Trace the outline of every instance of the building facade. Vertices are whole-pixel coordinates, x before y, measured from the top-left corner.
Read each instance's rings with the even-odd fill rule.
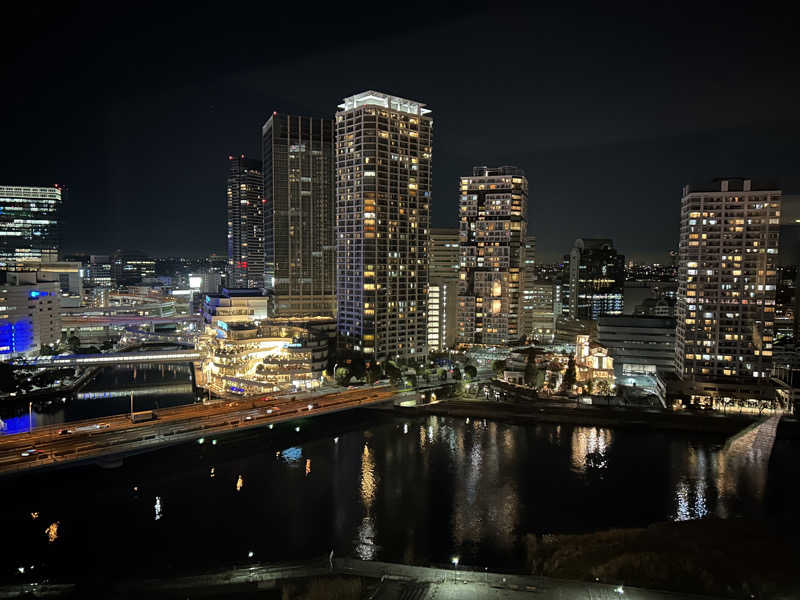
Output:
[[[427,309],[429,274],[430,212],[432,177],[432,119],[422,103],[368,90],[344,99],[336,116],[336,202],[338,331],[343,348],[363,352],[368,358],[418,360],[427,356]]]
[[[602,316],[614,316],[623,314],[623,299],[625,279],[625,258],[615,250],[612,241],[608,239],[586,239],[578,238],[566,260],[568,264],[568,283],[565,287],[567,313],[570,318],[582,320],[595,320]]]
[[[226,285],[239,288],[264,288],[264,238],[263,181],[261,161],[249,159],[242,155],[239,157],[229,156],[229,168],[227,180],[227,240],[228,270]]]
[[[274,290],[276,313],[287,315],[335,315],[336,304],[334,147],[333,120],[274,113],[262,128],[262,147],[264,190],[264,274],[266,286]]]
[[[560,284],[552,281],[535,281],[526,285],[524,300],[524,311],[527,321],[526,335],[531,336],[538,342],[548,344],[554,341],[557,320],[561,315],[560,292]]]
[[[474,167],[472,176],[460,177],[460,261],[458,309],[459,344],[474,344],[497,345],[516,340],[521,336],[520,321],[526,239],[528,182],[522,170],[514,166],[493,167]]]
[[[37,354],[43,344],[52,344],[58,341],[61,335],[60,298],[59,281],[48,274],[41,274],[34,272],[9,272],[7,283],[0,286],[0,343],[0,358],[25,354]]]
[[[428,306],[428,346],[431,351],[442,351],[455,345],[458,329],[457,318],[457,300],[460,252],[459,233],[458,228],[432,228],[431,233]]]
[[[523,278],[524,284],[522,293],[521,325],[520,327],[522,335],[528,336],[534,334],[534,291],[533,287],[537,277],[536,270],[536,238],[532,235],[527,235],[525,242],[525,256],[523,270]]]
[[[653,374],[658,373],[673,373],[675,369],[675,319],[670,317],[622,316],[598,318],[598,342],[606,347],[614,360],[621,373]]]
[[[747,179],[719,179],[706,186],[684,186],[681,208],[677,317],[676,363],[678,375],[685,380],[706,382],[697,396],[706,396],[711,382],[731,383],[720,387],[715,393],[733,393],[758,394],[757,385],[767,382],[771,370],[774,327],[781,193],[774,185],[757,183]]]
[[[60,213],[62,205],[62,191],[60,187],[0,186],[0,270],[13,271],[35,271],[41,263],[58,261],[60,248]]]

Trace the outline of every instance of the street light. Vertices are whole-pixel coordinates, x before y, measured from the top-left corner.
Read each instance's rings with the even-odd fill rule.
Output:
[[[457,556],[453,556],[451,560],[451,561],[454,566],[454,582],[456,582],[457,578],[457,569],[459,561],[459,557]]]
[[[29,434],[32,433],[32,401],[29,401]]]

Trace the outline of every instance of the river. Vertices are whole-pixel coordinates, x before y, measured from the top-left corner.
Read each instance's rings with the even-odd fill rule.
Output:
[[[102,576],[188,572],[259,560],[272,561],[313,558],[327,553],[417,564],[446,564],[457,554],[461,564],[508,570],[524,566],[523,534],[584,532],[614,527],[645,526],[653,522],[720,516],[764,517],[797,526],[791,515],[800,484],[793,473],[799,449],[795,442],[776,442],[765,491],[724,482],[720,467],[723,437],[550,425],[526,426],[441,417],[399,418],[391,413],[356,411],[243,435],[210,439],[128,459],[122,467],[110,471],[91,466],[3,480],[2,531],[12,543],[3,545],[2,577],[13,578],[20,567],[44,574],[74,577],[92,573]]]
[[[145,410],[179,405],[193,402],[195,397],[191,364],[143,364],[105,367],[100,368],[92,380],[77,393],[55,394],[46,399],[39,399],[34,402],[31,415],[33,428],[79,420],[100,418],[128,412],[130,408],[130,393],[134,394],[134,410]],[[0,417],[6,426],[0,434],[12,434],[28,431],[30,423],[27,401],[22,396],[18,402],[8,402],[0,408]]]

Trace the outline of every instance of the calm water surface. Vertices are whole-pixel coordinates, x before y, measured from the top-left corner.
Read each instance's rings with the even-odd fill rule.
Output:
[[[127,573],[155,574],[174,570],[193,571],[247,562],[250,551],[260,561],[307,559],[334,551],[339,555],[422,564],[444,564],[457,554],[463,564],[509,570],[522,567],[524,534],[582,532],[614,527],[644,526],[657,521],[723,516],[761,517],[790,522],[799,486],[794,472],[799,447],[789,442],[777,442],[766,480],[763,473],[737,472],[723,456],[723,438],[555,425],[525,426],[437,417],[406,420],[373,412],[353,412],[308,423],[285,425],[237,439],[221,436],[214,445],[210,439],[130,459],[120,469],[83,468],[0,481],[3,509],[0,518],[4,535],[2,573],[7,579],[25,564],[47,574]]]
[[[144,410],[190,403],[194,401],[193,375],[191,364],[161,365],[146,365],[103,367],[93,379],[76,395],[53,396],[50,405],[43,401],[36,401],[32,410],[33,427],[64,423],[77,420],[99,418],[117,414],[127,413],[130,409],[130,392],[134,393],[134,410]],[[0,434],[10,434],[28,431],[30,421],[27,400],[14,404],[10,403],[0,407],[0,416],[7,427]]]

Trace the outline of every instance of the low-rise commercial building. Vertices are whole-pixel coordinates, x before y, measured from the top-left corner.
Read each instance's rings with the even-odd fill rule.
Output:
[[[203,317],[206,324],[216,327],[217,320],[221,319],[228,323],[237,322],[258,321],[266,318],[270,315],[271,296],[265,295],[261,288],[223,288],[220,294],[206,294],[203,301]]]
[[[46,274],[39,274],[35,272],[9,272],[7,276],[7,282],[0,287],[0,357],[11,357],[20,355],[37,353],[43,344],[52,344],[58,341],[61,331],[60,323],[59,282]]]
[[[328,358],[329,345],[336,332],[336,320],[331,317],[286,317],[257,321],[253,320],[228,322],[217,316],[212,332],[202,343],[209,355],[203,366],[203,373],[207,385],[218,392],[230,392],[243,394],[314,389],[321,385]]]
[[[675,359],[674,355],[676,322],[672,317],[626,316],[617,317],[601,317],[598,321],[598,341],[608,348],[609,355],[613,357],[618,374],[640,374],[671,373],[675,371]]]

